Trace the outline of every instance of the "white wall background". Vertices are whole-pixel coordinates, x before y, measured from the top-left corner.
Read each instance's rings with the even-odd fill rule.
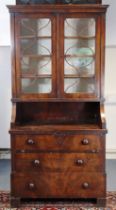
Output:
[[[0,47],[0,102],[1,100],[0,105],[0,148],[5,148],[9,147],[9,143],[10,144],[8,131],[10,126],[10,122],[11,108],[11,101],[10,103],[11,95],[11,76],[10,53],[10,47]]]
[[[108,130],[107,141],[107,158],[116,158],[116,103],[116,0],[103,0],[104,5],[105,4],[109,4],[110,6],[108,10],[107,17],[106,27],[107,29],[106,38],[107,36],[106,43],[106,69],[105,85],[106,107],[105,105],[106,112],[107,126]],[[10,143],[8,131],[10,126],[11,104],[10,100],[11,98],[11,78],[10,49],[10,24],[8,10],[5,5],[15,4],[15,0],[0,0],[0,97],[1,101],[0,106],[0,129],[1,127],[0,136],[0,148],[8,148],[10,147]]]
[[[9,15],[8,10],[6,6],[11,4],[11,5],[15,4],[16,0],[0,0],[0,46],[5,46],[10,45],[10,35],[9,30],[10,32]],[[110,45],[115,45],[116,47],[116,0],[103,0],[103,3],[106,4],[110,5],[109,10],[108,8],[107,19],[107,26],[106,24],[107,32],[107,37],[106,44],[112,46]]]
[[[111,46],[113,47],[107,47],[106,50],[106,57],[105,80],[105,93],[106,103],[105,107],[106,113],[107,126],[108,130],[107,139],[107,157],[111,158],[115,158],[116,160],[116,47],[114,46],[115,47]]]
[[[8,10],[6,6],[6,5],[15,4],[15,0],[0,0],[0,46],[5,46],[10,45],[10,22]]]

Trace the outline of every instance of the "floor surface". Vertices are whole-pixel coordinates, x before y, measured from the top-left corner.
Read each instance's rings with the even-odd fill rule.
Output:
[[[11,164],[10,160],[0,160],[0,190],[5,190],[9,191],[10,189],[10,178]],[[116,191],[116,160],[107,160],[106,162],[106,166],[107,182],[107,191]]]

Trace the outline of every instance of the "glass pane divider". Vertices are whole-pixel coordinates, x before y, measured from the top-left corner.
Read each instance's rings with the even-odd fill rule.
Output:
[[[90,79],[95,77],[95,75],[64,75],[64,78],[86,78],[84,79],[89,78],[90,78]]]
[[[20,75],[21,78],[41,78],[39,79],[44,78],[52,78],[52,75],[46,75],[48,74],[44,75]]]
[[[65,59],[67,57],[78,57],[76,58],[80,57],[82,58],[89,57],[95,57],[95,53],[94,55],[74,55],[76,54],[69,55],[68,54],[64,55]]]
[[[84,40],[88,39],[92,40],[90,39],[95,39],[97,37],[93,36],[89,37],[85,36],[65,36],[64,39],[86,39]]]
[[[51,36],[43,36],[29,35],[23,35],[25,36],[20,36],[17,38],[22,39],[51,39],[53,37]]]
[[[27,57],[40,59],[46,57],[44,58],[49,57],[47,58],[52,57],[51,53],[50,55],[42,55],[30,54],[23,54],[23,56]]]

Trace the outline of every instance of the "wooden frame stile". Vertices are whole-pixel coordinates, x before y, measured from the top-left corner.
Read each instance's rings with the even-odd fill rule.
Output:
[[[58,25],[57,23],[58,29],[58,34],[59,38],[58,43],[61,43],[59,44],[58,45],[58,58],[60,62],[60,66],[59,63],[57,68],[59,69],[58,75],[57,73],[58,77],[59,88],[58,93],[59,91],[58,96],[58,97],[62,99],[65,97],[63,97],[64,89],[64,16],[61,12],[61,14],[59,14],[58,19]],[[59,18],[59,16],[62,16],[62,18]],[[62,31],[61,29],[62,27]]]
[[[16,87],[16,81],[15,83],[16,77],[16,55],[15,40],[15,14],[13,13],[12,12],[10,17],[11,33],[11,65],[12,75],[11,73],[12,79],[12,98],[15,99],[16,97],[16,92],[17,94]]]
[[[20,92],[18,91],[22,88],[20,88],[21,84],[20,86],[21,80],[21,74],[19,73],[20,65],[19,67],[19,62],[20,60],[21,58],[21,57],[19,54],[19,45],[18,41],[19,43],[18,33],[19,35],[19,27],[16,27],[19,25],[19,21],[20,17],[18,17],[15,13],[15,28],[16,26],[15,33],[15,38],[16,36],[15,45],[16,51],[15,55],[16,69],[15,67],[16,75],[16,84],[17,94],[17,98],[20,98],[20,94],[18,94],[22,92],[20,90]],[[19,59],[17,59],[17,56],[18,54],[19,56],[18,57],[19,58],[20,58],[20,59]]]
[[[55,53],[57,50],[57,45],[56,43],[58,38],[57,37],[57,33],[54,33],[57,31],[56,24],[57,26],[56,22],[55,15],[54,13],[52,20],[50,21],[54,24],[52,24],[51,33],[51,37],[52,41],[51,39],[52,47],[52,84],[53,92],[52,99],[56,97],[57,93],[57,60],[58,62],[56,55],[55,57]],[[56,73],[55,71],[56,69]]]
[[[106,17],[105,19],[105,14],[102,14],[101,19],[101,44],[100,42],[101,50],[101,98],[103,102],[104,100],[104,85],[105,71],[105,42],[106,38],[105,33],[106,35],[105,27],[106,29],[105,24]]]

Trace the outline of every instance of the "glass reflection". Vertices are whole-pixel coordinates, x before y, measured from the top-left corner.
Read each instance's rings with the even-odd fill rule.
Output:
[[[39,36],[43,36],[48,35],[46,36],[51,36],[51,23],[50,19],[44,18],[35,19],[33,18],[27,19],[29,18],[24,18],[21,20],[20,27],[20,36],[22,37],[26,36],[26,38],[29,37],[27,38],[31,38]]]
[[[90,37],[95,36],[95,20],[92,18],[67,18],[65,21],[65,36],[73,36]]]
[[[95,84],[94,84],[95,82],[93,78],[89,79],[81,78],[65,78],[64,81],[64,87],[65,93],[78,93],[76,92],[82,93],[86,93],[84,92],[89,93],[94,93],[95,89]]]
[[[51,91],[51,79],[49,78],[43,78],[39,79],[35,78],[29,78],[27,79],[23,78],[21,82],[22,90],[23,93],[50,93]]]

